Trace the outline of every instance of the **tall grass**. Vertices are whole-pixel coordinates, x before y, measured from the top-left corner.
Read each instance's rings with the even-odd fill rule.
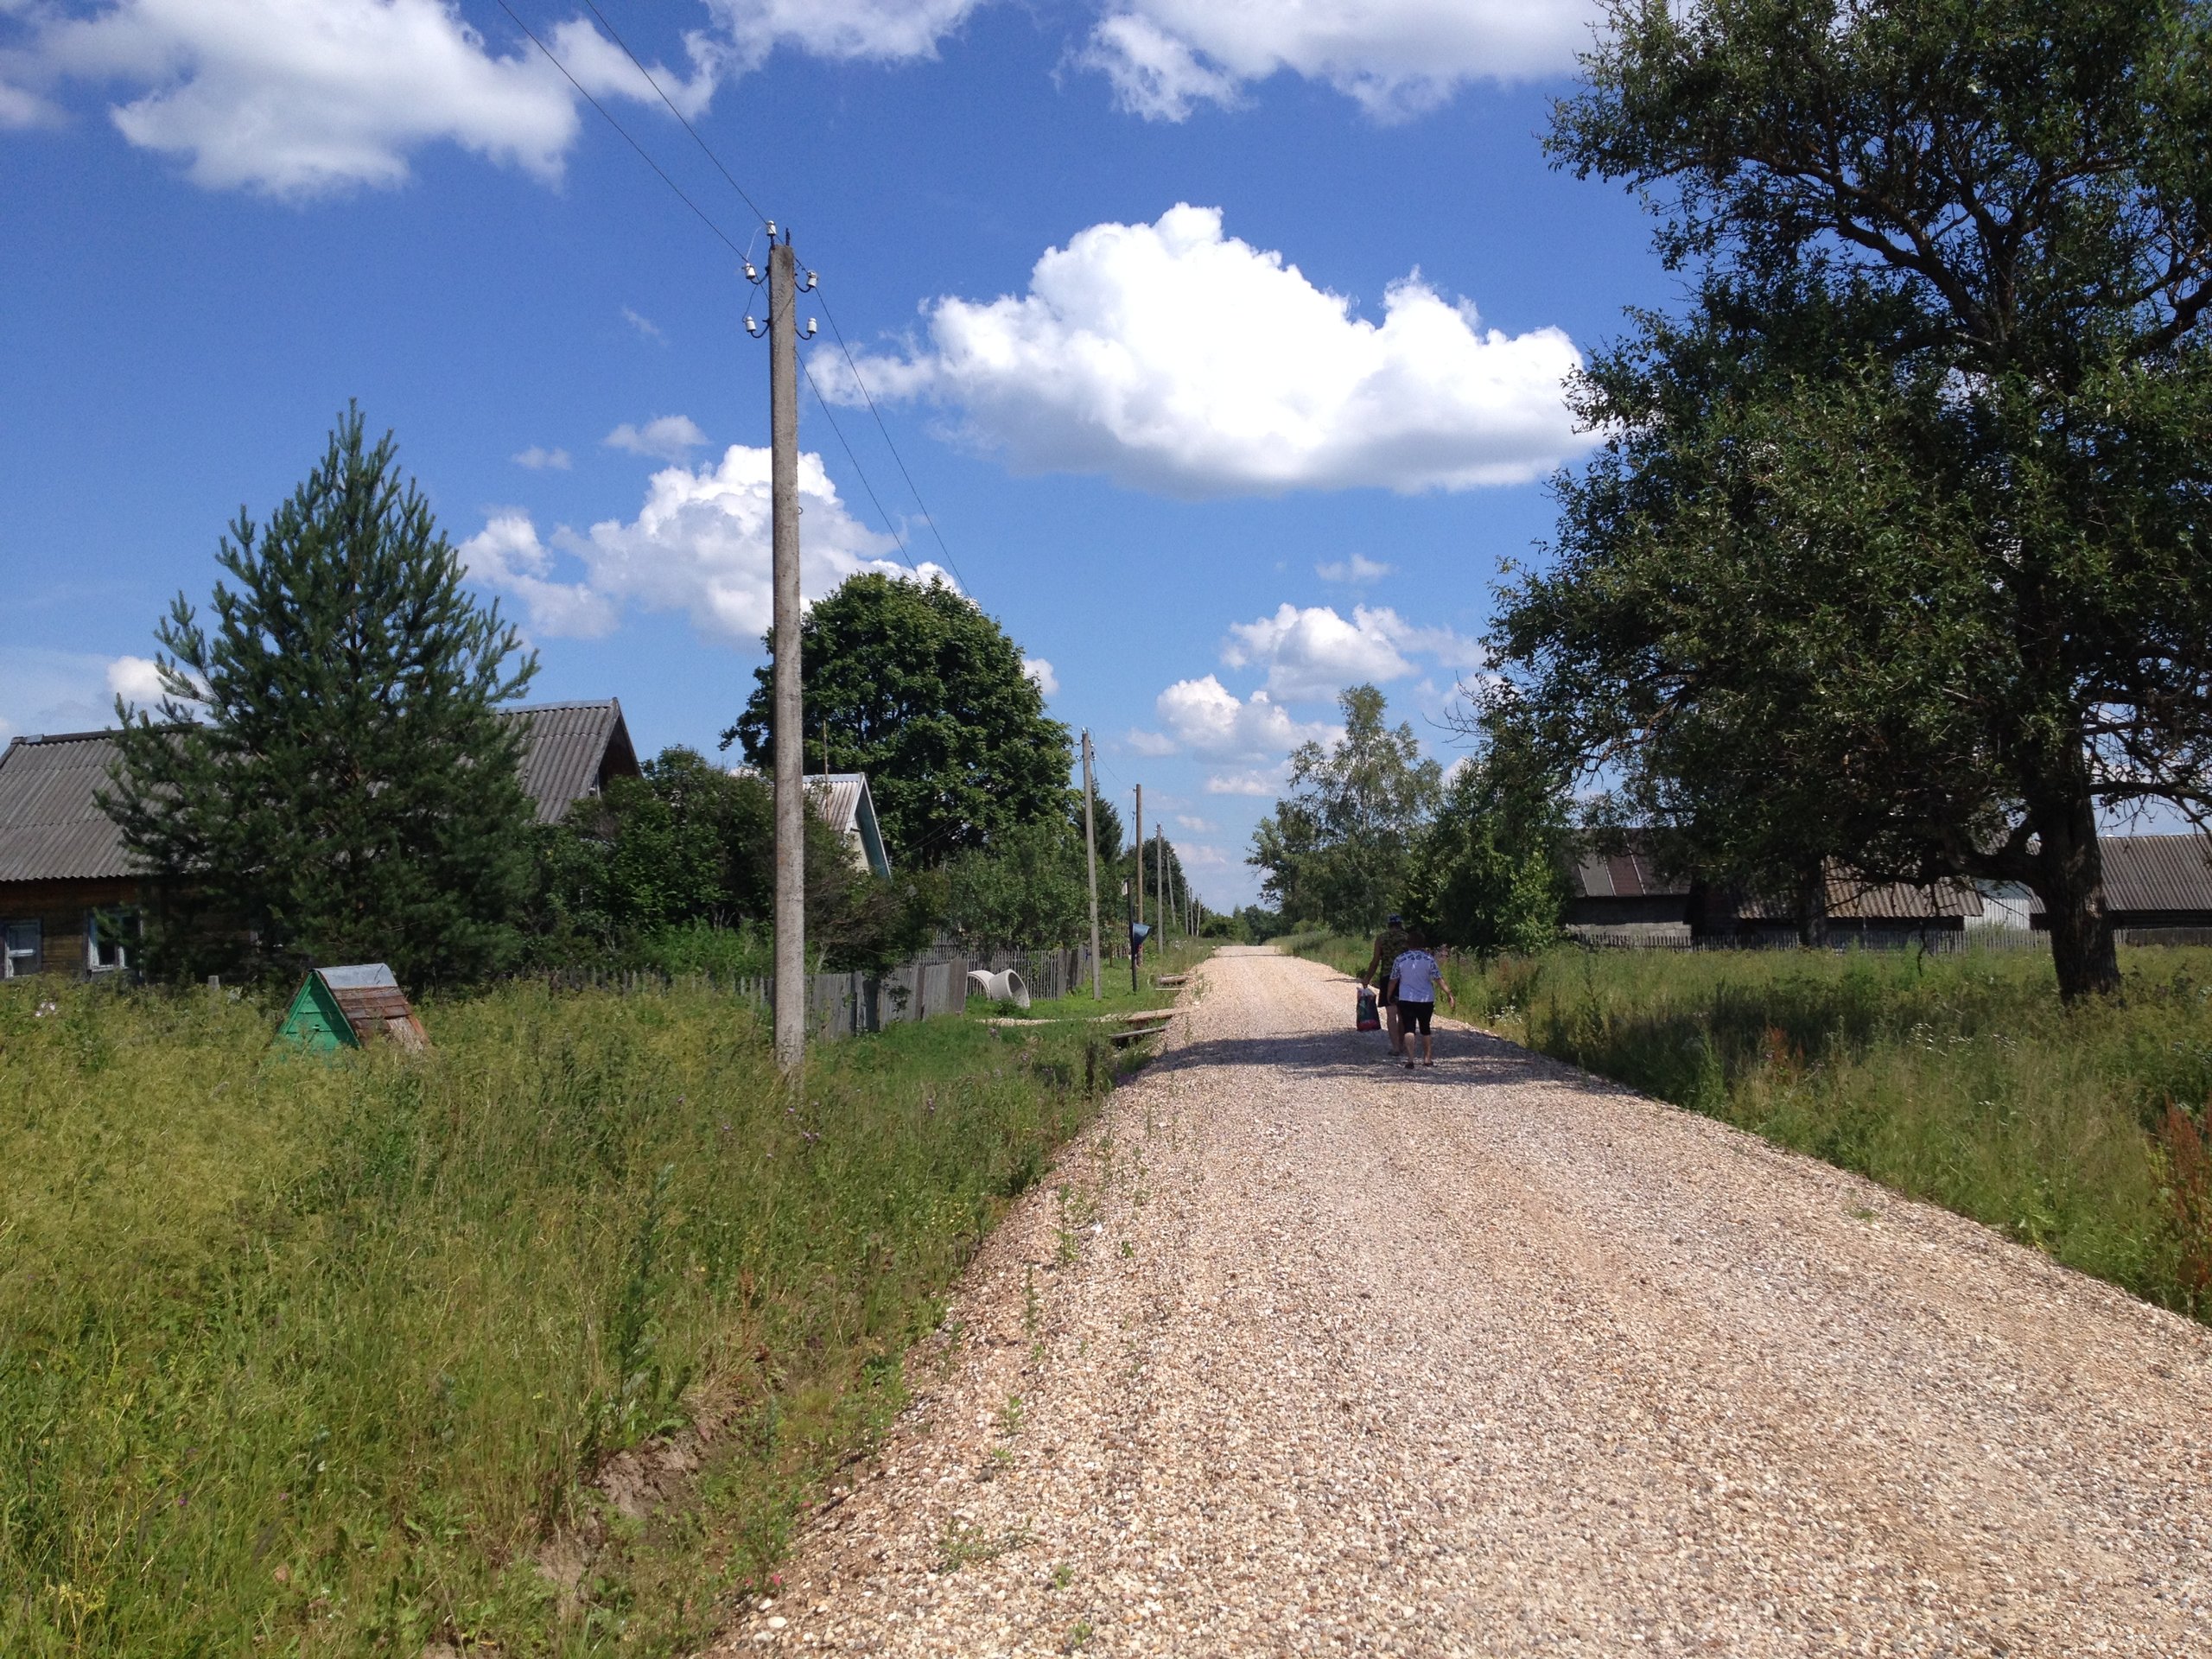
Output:
[[[796,1093],[779,1084],[754,1018],[711,994],[557,996],[522,986],[425,1009],[435,1051],[309,1058],[270,1048],[271,1011],[248,1001],[31,985],[0,987],[0,1651],[11,1656],[416,1652],[430,1639],[510,1655],[675,1651],[712,1630],[716,1596],[769,1570],[799,1494],[897,1405],[898,1359],[1002,1204],[1035,1180],[1112,1070],[1079,1032],[995,1034],[968,1021],[927,1022],[823,1050]],[[610,1459],[689,1425],[696,1463],[645,1516],[603,1495]]]
[[[1454,963],[1449,976],[1463,1014],[1526,1045],[1987,1223],[2070,1265],[2175,1309],[2212,1319],[2212,1160],[2206,1157],[2205,1108],[2212,1095],[2212,950],[2124,949],[2125,995],[2069,1011],[2058,1006],[2049,957],[2017,950],[1936,957],[1908,952],[1592,950],[1564,946],[1541,957]],[[1356,971],[1366,957],[1358,941],[1327,941],[1312,952]]]

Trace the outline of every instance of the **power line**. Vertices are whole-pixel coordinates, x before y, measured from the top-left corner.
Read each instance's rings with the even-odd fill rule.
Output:
[[[742,261],[747,257],[744,251],[668,174],[637,139],[611,113],[574,75],[537,34],[520,17],[508,0],[498,0],[505,12],[578,92],[618,131],[668,188],[711,232]]]
[[[594,0],[583,2],[647,82],[741,199],[765,226],[769,219],[728,168],[691,123],[606,17]]]
[[[854,381],[953,577],[965,591],[969,586],[896,444],[830,307],[817,290],[817,302],[829,321]],[[623,137],[679,199],[743,262],[750,257],[670,176],[627,130],[582,85],[538,36],[524,23],[508,0],[499,0],[502,9],[596,111]],[[747,208],[765,224],[768,219],[756,202],[603,13],[595,0],[583,0],[590,12]],[[837,436],[873,500],[876,499],[851,447],[839,429]],[[914,566],[896,529],[892,531],[911,569]],[[817,404],[828,413],[828,405],[808,374]],[[877,500],[877,512],[888,527],[892,522]]]
[[[920,511],[957,581],[966,589],[967,585],[935,521],[924,502],[887,428],[829,304],[817,295],[817,302],[828,320],[855,383]]]
[[[802,372],[820,410],[829,420],[833,430],[852,464],[864,490],[880,519],[898,546],[902,561],[918,578],[919,574],[910,556],[903,537],[891,517],[884,509],[868,476],[811,374],[810,364],[802,359]]]

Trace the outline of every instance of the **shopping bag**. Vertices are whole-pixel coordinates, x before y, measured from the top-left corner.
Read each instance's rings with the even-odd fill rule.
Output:
[[[1376,994],[1370,988],[1362,986],[1357,995],[1356,1026],[1357,1030],[1363,1032],[1380,1029],[1381,1023]]]

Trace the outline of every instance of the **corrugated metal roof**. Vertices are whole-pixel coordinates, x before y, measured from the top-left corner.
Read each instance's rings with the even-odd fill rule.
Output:
[[[2186,834],[2100,837],[2100,848],[2107,910],[2113,912],[2212,912],[2212,846],[2200,835]],[[2031,899],[2031,913],[2044,914],[2040,897]]]
[[[1915,921],[1981,915],[1980,896],[1967,883],[1943,880],[1929,889],[1907,884],[1869,883],[1832,863],[1827,873],[1827,913],[1833,919],[1866,921]],[[1575,897],[1586,899],[1652,899],[1688,897],[1691,885],[1688,877],[1663,874],[1639,832],[1630,832],[1625,852],[1606,855],[1586,850],[1579,856],[1571,875]],[[1753,894],[1726,902],[1725,913],[1740,920],[1794,921],[1795,904],[1786,896],[1762,898]]]
[[[560,822],[575,802],[597,791],[604,772],[635,775],[639,768],[618,700],[537,705],[508,712],[507,717],[527,723],[520,772],[523,787],[537,804],[538,821],[546,823]]]
[[[116,758],[112,731],[16,739],[0,756],[0,882],[115,878],[135,874],[118,831],[98,804],[97,793],[107,781]],[[504,711],[505,717],[527,722],[520,777],[543,823],[560,821],[575,801],[595,791],[604,773],[636,772],[637,762],[617,700],[542,705]]]
[[[0,881],[116,878],[134,874],[115,827],[97,804],[96,794],[107,781],[114,754],[111,732],[99,732],[36,738],[16,738],[0,756]]]

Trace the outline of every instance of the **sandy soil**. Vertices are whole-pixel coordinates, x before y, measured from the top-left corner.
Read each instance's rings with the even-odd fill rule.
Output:
[[[747,1610],[716,1651],[921,1654],[2212,1655],[2212,1333],[2063,1269],[1982,1228],[1469,1031],[1441,1033],[1434,1071],[1388,1066],[1379,1036],[1354,1033],[1350,982],[1312,963],[1231,950],[1205,966],[1169,1048],[996,1235],[968,1278],[944,1334],[909,1362],[917,1402],[881,1449],[806,1525],[774,1602]]]

